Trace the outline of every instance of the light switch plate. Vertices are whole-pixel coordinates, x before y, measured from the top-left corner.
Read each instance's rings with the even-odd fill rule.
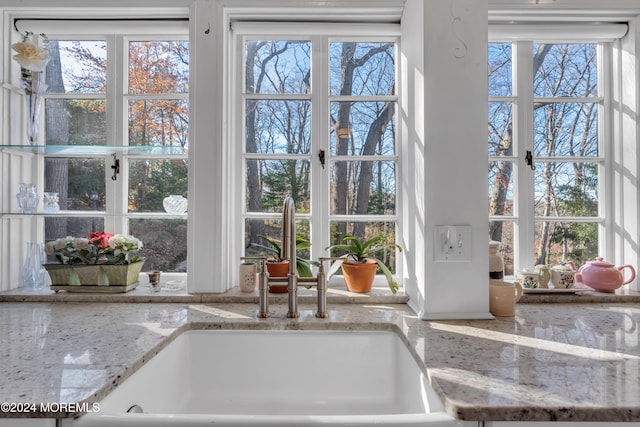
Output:
[[[435,261],[471,261],[471,225],[443,225],[441,226],[435,226],[434,241],[434,255]]]

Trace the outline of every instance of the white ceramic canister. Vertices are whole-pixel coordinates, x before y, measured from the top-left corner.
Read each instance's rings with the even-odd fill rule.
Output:
[[[501,280],[504,276],[504,262],[502,257],[499,252],[501,243],[497,241],[489,241],[489,278]]]
[[[257,267],[255,262],[242,262],[239,267],[239,284],[241,292],[253,292],[256,287],[256,279]]]

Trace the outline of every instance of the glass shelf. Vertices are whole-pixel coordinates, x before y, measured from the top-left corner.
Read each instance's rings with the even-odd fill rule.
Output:
[[[181,147],[141,146],[109,146],[87,145],[38,145],[34,146],[22,145],[0,145],[0,151],[4,152],[27,153],[36,155],[69,156],[106,156],[116,154],[131,156],[142,156],[146,157],[161,156],[184,156],[188,154],[188,149]]]
[[[9,218],[10,217],[63,217],[67,218],[72,217],[84,217],[88,218],[95,217],[116,217],[139,218],[151,218],[174,219],[187,219],[187,213],[183,214],[171,214],[163,212],[131,212],[122,214],[112,213],[107,213],[103,211],[75,211],[61,210],[57,212],[42,212],[42,211],[31,213],[8,212],[0,213],[1,216]]]

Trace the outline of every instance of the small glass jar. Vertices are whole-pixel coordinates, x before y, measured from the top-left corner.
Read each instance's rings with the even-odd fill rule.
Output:
[[[160,292],[161,288],[161,280],[160,282],[161,272],[159,271],[150,271],[149,273],[148,271],[149,286],[149,290],[153,293]]]
[[[504,262],[502,257],[499,252],[501,243],[497,241],[489,241],[489,279],[496,279],[500,280],[504,278]]]
[[[59,197],[57,192],[45,192],[43,195],[43,211],[47,213],[55,213],[59,212],[60,208],[59,203]]]

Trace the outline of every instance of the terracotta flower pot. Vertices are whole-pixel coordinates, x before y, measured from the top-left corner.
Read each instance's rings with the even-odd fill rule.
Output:
[[[361,293],[365,293],[370,291],[378,266],[376,262],[368,260],[366,263],[357,264],[355,263],[343,262],[342,267],[343,274],[346,284],[348,290],[352,292]]]
[[[289,261],[282,261],[280,262],[267,262],[266,265],[270,277],[276,278],[280,278],[287,277],[289,272]],[[274,293],[284,293],[288,292],[288,284],[271,284],[269,287],[269,292]]]

